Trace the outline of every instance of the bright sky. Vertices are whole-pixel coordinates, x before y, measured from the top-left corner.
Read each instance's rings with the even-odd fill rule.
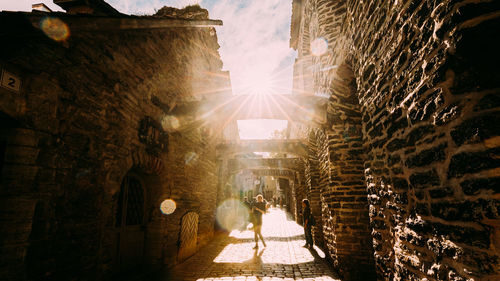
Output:
[[[273,137],[274,130],[282,130],[286,128],[288,120],[263,119],[257,120],[239,120],[237,121],[241,139],[267,139]]]
[[[210,19],[221,19],[224,24],[221,28],[216,26],[219,43],[221,47],[219,51],[224,64],[223,69],[231,72],[231,82],[234,94],[263,94],[274,93],[287,94],[291,93],[293,68],[295,53],[289,46],[290,23],[292,10],[291,5],[292,1],[280,0],[105,0],[111,5],[121,12],[127,14],[152,14],[163,6],[168,6],[180,8],[196,3],[209,10]],[[240,139],[268,139],[275,130],[283,130],[287,125],[287,121],[279,120],[250,121],[239,122]],[[0,10],[22,11],[31,11],[31,3],[44,3],[53,10],[62,10],[50,0],[0,0]]]

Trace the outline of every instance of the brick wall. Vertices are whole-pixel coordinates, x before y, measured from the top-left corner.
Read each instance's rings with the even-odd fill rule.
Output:
[[[320,157],[321,182],[328,178],[330,189],[322,193],[325,242],[331,257],[347,279],[359,279],[355,276],[347,276],[339,252],[346,244],[337,236],[344,234],[365,236],[371,232],[376,273],[379,280],[493,280],[500,277],[498,245],[499,241],[498,156],[498,102],[499,77],[496,68],[499,61],[498,44],[490,39],[499,37],[499,1],[312,1],[294,1],[301,4],[299,37],[295,40],[300,60],[313,60],[312,92],[330,94],[329,121],[324,131],[328,143],[322,150],[330,157]],[[308,51],[310,42],[319,37],[326,38],[329,50],[321,56],[311,56]],[[356,220],[352,234],[342,228],[342,222]],[[355,212],[341,210],[354,199]],[[346,251],[344,258],[360,260],[353,252]],[[347,181],[353,184],[346,189]]]
[[[213,234],[217,191],[217,169],[215,159],[215,145],[218,135],[212,134],[204,127],[188,126],[196,117],[188,115],[177,116],[181,127],[173,129],[165,123],[168,110],[183,102],[201,99],[200,92],[213,92],[221,81],[214,80],[208,73],[219,73],[222,65],[217,51],[218,47],[214,29],[185,27],[147,30],[92,31],[76,31],[64,42],[54,42],[22,19],[1,14],[2,20],[15,28],[14,33],[3,33],[0,60],[2,68],[18,75],[23,81],[20,94],[1,89],[1,112],[16,121],[12,128],[2,130],[2,143],[6,143],[0,190],[2,259],[0,274],[10,280],[34,279],[43,276],[50,279],[99,280],[115,273],[119,263],[116,253],[119,234],[115,226],[120,189],[124,176],[133,171],[145,185],[144,269],[176,264],[181,217],[191,210],[199,214],[198,243],[203,246]],[[160,203],[167,198],[175,199],[178,208],[172,215],[164,216],[159,209]],[[142,133],[144,120],[150,121]]]

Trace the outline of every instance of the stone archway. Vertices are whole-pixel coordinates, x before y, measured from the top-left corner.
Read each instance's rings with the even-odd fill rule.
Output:
[[[122,272],[128,271],[132,268],[136,268],[141,265],[143,261],[145,241],[145,232],[146,190],[144,184],[139,175],[129,171],[124,178],[121,185],[116,212],[115,225],[117,233],[117,249],[116,258],[118,270]]]
[[[324,238],[322,218],[322,194],[325,190],[323,185],[326,180],[325,177],[320,177],[319,149],[322,140],[317,138],[321,134],[320,130],[310,131],[309,140],[309,153],[305,168],[305,197],[310,200],[312,214],[316,221],[316,226],[313,226],[313,233],[314,241],[319,247],[324,247]]]
[[[0,110],[0,122],[2,126],[0,130],[0,214],[2,214],[2,220],[0,224],[0,248],[3,264],[9,264],[11,270],[2,271],[2,279],[9,280],[17,279],[21,276],[34,276],[38,273],[47,269],[42,267],[47,264],[46,252],[49,247],[45,225],[47,217],[44,211],[45,207],[41,202],[50,200],[49,196],[39,199],[43,193],[37,190],[37,194],[33,191],[40,168],[36,163],[41,151],[38,144],[40,136],[37,131],[30,128],[26,128],[25,124]],[[40,260],[41,256],[45,260]]]
[[[113,207],[103,211],[107,221],[112,221],[113,224],[108,225],[102,239],[102,243],[113,252],[113,267],[112,274],[122,274],[118,252],[119,244],[119,236],[117,233],[116,223],[120,197],[120,191],[122,190],[124,179],[132,175],[140,181],[144,189],[144,219],[141,227],[144,233],[144,240],[142,262],[144,270],[155,269],[163,265],[164,248],[158,245],[163,245],[163,234],[166,226],[166,218],[162,216],[159,210],[161,200],[158,199],[164,194],[170,180],[162,158],[149,154],[143,149],[137,149],[130,152],[127,158],[117,160],[110,164],[111,169],[106,176],[107,199]]]
[[[50,225],[49,218],[49,204],[43,200],[39,200],[36,204],[34,208],[31,230],[28,240],[29,244],[27,248],[25,262],[27,276],[30,280],[43,275],[50,267],[50,263],[44,258],[44,254],[49,248],[48,241],[48,237]]]
[[[316,155],[319,165],[319,186],[321,194],[322,215],[324,232],[325,246],[342,276],[348,280],[367,280],[374,277],[373,250],[364,169],[365,148],[363,146],[362,121],[360,108],[356,94],[355,77],[349,62],[344,60],[334,72],[328,88],[332,89],[330,100],[331,109],[328,113],[328,118],[331,125],[328,129],[316,132]]]
[[[130,235],[135,236],[133,243],[137,245],[135,250],[142,260],[135,259],[135,263],[144,270],[148,270],[160,267],[163,262],[163,257],[164,248],[158,246],[163,244],[163,234],[166,226],[165,219],[159,211],[159,205],[158,198],[165,192],[165,188],[169,180],[162,159],[148,153],[143,150],[137,150],[130,153],[128,157],[116,163],[115,170],[110,171],[107,177],[108,183],[110,190],[109,194],[114,206],[110,214],[114,223],[113,227],[109,228],[106,233],[104,243],[112,243],[114,250],[114,274],[122,274],[127,272],[123,270],[120,254],[120,232],[122,232],[116,225],[119,218],[118,214],[124,207],[120,206],[121,194],[125,185],[127,180],[139,181],[143,189],[144,204],[143,208],[144,212],[142,222],[133,226],[124,226],[135,230],[135,234],[130,233]],[[140,243],[141,235],[143,236],[142,241],[142,253]],[[127,229],[124,235],[128,235]]]

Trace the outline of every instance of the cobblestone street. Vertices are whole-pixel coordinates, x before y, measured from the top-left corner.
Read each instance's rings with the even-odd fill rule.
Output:
[[[158,280],[239,280],[339,280],[330,268],[325,259],[322,251],[316,247],[310,250],[301,246],[305,244],[302,226],[287,218],[285,212],[276,208],[271,208],[263,218],[263,225],[262,232],[268,247],[264,247],[259,241],[259,249],[254,249],[253,231],[247,230],[242,231],[236,230],[232,231],[229,236],[222,236],[215,238],[212,242],[186,261],[164,274]]]

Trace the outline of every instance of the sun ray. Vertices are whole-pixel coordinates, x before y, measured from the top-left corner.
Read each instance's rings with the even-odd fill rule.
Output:
[[[272,103],[273,102],[276,106],[286,118],[289,122],[293,122],[293,120],[291,118],[281,106],[280,104],[276,102],[276,101],[272,95],[269,95],[269,97]]]
[[[316,118],[316,120],[320,120],[321,118],[322,117],[314,113],[314,110],[311,114],[311,111],[307,109],[303,106],[297,103],[289,98],[282,95],[279,96],[276,96],[280,99],[284,99],[289,103],[291,104],[296,108],[303,111],[305,114],[311,117]]]
[[[233,112],[227,120],[223,123],[223,127],[226,127],[228,123],[232,121],[234,117],[239,111],[244,106],[245,106],[248,101],[249,97],[250,99],[251,97],[250,95],[246,97],[244,101],[240,104],[238,108],[233,111]]]
[[[272,112],[271,105],[270,107],[269,99],[266,98],[265,100],[264,98],[264,102],[266,106],[266,109],[270,112]]]
[[[250,113],[250,112],[254,111],[257,106],[258,109],[258,105],[255,104],[259,101],[258,100],[259,96],[254,96],[250,95],[251,99],[250,105],[243,111],[244,114],[245,115],[240,117],[247,117]]]
[[[209,111],[203,114],[204,116],[208,116],[214,113],[223,107],[239,99],[239,97],[235,95],[234,94],[231,98],[219,104],[214,107]]]
[[[294,89],[294,92],[296,92],[300,94],[309,95],[315,95],[314,92],[304,90]],[[285,89],[287,88],[280,87],[280,88]]]

